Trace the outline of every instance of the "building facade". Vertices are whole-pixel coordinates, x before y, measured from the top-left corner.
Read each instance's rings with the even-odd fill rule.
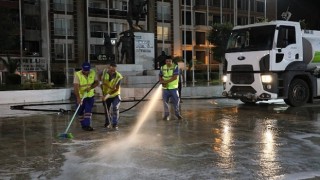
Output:
[[[119,50],[116,45],[123,31],[129,30],[127,16],[129,5],[129,0],[7,0],[0,0],[0,6],[11,7],[13,15],[21,12],[21,18],[14,17],[22,31],[17,37],[22,37],[10,54],[12,57],[22,59],[22,64],[18,70],[27,77],[31,75],[39,80],[50,78],[56,72],[64,73],[67,77],[67,83],[72,80],[73,72],[85,61],[89,61],[93,64],[106,64],[106,55],[114,53],[117,62],[119,55]],[[241,25],[253,23],[263,19],[272,20],[276,19],[277,0],[163,0],[149,0],[144,10],[146,15],[140,17],[139,25],[143,31],[153,32],[155,36],[155,57],[159,56],[162,51],[171,56],[186,59],[186,63],[195,58],[197,64],[209,64],[214,63],[210,55],[210,49],[213,45],[208,42],[207,37],[212,24],[229,22],[235,25]],[[4,56],[7,52],[0,52]]]

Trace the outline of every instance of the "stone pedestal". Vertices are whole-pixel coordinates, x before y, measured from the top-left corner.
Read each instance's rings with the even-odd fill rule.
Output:
[[[135,64],[142,65],[144,70],[150,70],[154,69],[155,65],[154,67],[155,50],[155,46],[154,33],[146,32],[134,32],[134,54]]]

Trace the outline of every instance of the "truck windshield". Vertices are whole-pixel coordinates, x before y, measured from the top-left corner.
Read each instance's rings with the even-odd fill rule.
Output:
[[[235,52],[254,51],[267,50],[271,50],[274,37],[274,35],[276,27],[275,25],[268,25],[264,26],[254,27],[233,30],[229,38],[227,46],[226,52]]]

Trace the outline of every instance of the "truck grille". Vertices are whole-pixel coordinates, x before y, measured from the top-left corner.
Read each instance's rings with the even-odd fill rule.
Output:
[[[252,87],[248,86],[234,86],[229,90],[232,92],[241,93],[239,94],[244,93],[242,94],[250,93],[255,94],[256,92]]]
[[[252,65],[234,65],[230,68],[232,69],[231,78],[232,83],[237,84],[252,84],[254,82],[254,78],[253,69]]]

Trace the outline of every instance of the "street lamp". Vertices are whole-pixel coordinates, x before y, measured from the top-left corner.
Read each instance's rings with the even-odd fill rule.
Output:
[[[22,64],[23,60],[22,62],[23,48],[23,41],[22,26],[22,5],[21,1],[23,0],[19,0],[19,17],[20,33],[20,71],[21,83],[22,81],[22,68],[23,68]]]
[[[67,20],[67,0],[65,0],[65,42],[66,40],[65,45],[65,49],[66,65],[66,83],[68,86],[69,82],[69,72],[68,68],[69,70],[68,59],[68,35]]]

